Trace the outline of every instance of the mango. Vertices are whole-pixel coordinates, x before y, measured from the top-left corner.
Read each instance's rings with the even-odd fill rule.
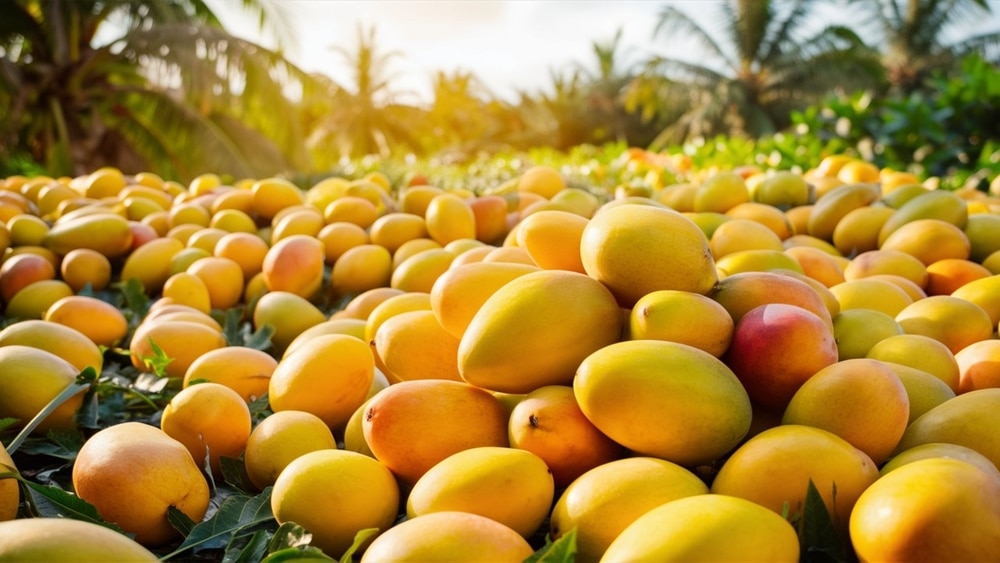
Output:
[[[895,450],[899,453],[913,447],[927,443],[942,442],[960,445],[973,449],[987,457],[1000,468],[1000,438],[994,430],[1000,422],[1000,410],[996,409],[1000,396],[1000,388],[989,388],[966,392],[956,396],[931,409],[908,426]]]
[[[545,385],[570,383],[580,362],[591,353],[618,340],[622,333],[623,316],[613,295],[604,285],[583,274],[560,270],[542,270],[513,279],[498,290],[484,302],[461,337],[458,353],[459,373],[466,382],[491,390],[514,393],[525,393]]]
[[[378,536],[364,552],[361,558],[361,563],[377,563],[385,561],[406,561],[414,563],[432,561],[466,561],[473,553],[478,560],[500,563],[520,563],[532,557],[533,548],[521,535],[503,524],[479,515],[456,511],[433,513],[407,520],[393,526]]]
[[[660,561],[664,562],[705,561],[761,561],[794,563],[799,560],[800,545],[795,528],[784,518],[755,503],[736,497],[716,494],[687,497],[666,503],[642,515],[625,529],[608,548],[601,561]]]
[[[56,221],[44,237],[43,246],[60,255],[64,255],[77,248],[88,248],[99,252],[109,258],[116,258],[127,254],[131,249],[133,236],[128,220],[123,216],[109,212],[100,212],[64,221]]]
[[[472,448],[455,453],[438,462],[418,479],[409,494],[406,506],[407,517],[412,518],[435,512],[452,511],[468,512],[488,517],[510,527],[526,538],[534,534],[548,515],[554,498],[554,485],[553,478],[542,458],[526,450],[504,447],[487,446]]]
[[[115,561],[124,563],[155,562],[159,560],[157,556],[141,545],[125,535],[98,524],[67,518],[44,517],[19,519],[0,523],[0,561],[43,561],[55,563]]]
[[[963,230],[969,217],[966,201],[952,192],[944,190],[932,190],[914,197],[897,208],[895,212],[888,218],[879,231],[878,242],[880,247],[890,235],[905,224],[920,219],[938,219],[953,225]]]
[[[721,360],[697,348],[672,342],[651,340],[635,340],[608,345],[585,358],[580,365],[573,383],[574,392],[585,415],[607,436],[638,454],[655,456],[686,466],[694,466],[716,460],[736,446],[746,435],[750,427],[751,415],[750,399],[737,377]]]

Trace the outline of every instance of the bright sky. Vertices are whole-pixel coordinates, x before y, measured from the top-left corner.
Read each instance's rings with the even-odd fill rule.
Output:
[[[519,89],[535,95],[552,90],[552,70],[565,72],[578,63],[590,70],[597,68],[592,49],[593,42],[609,43],[618,29],[623,29],[622,49],[626,64],[641,61],[653,52],[697,60],[691,53],[675,52],[684,45],[669,43],[674,52],[665,52],[666,39],[652,36],[659,11],[667,4],[678,6],[710,32],[715,32],[719,0],[259,0],[283,11],[292,29],[295,43],[286,47],[286,56],[306,71],[325,74],[342,84],[352,84],[343,56],[331,50],[332,45],[354,52],[359,26],[376,29],[376,47],[381,55],[395,50],[402,54],[390,63],[393,91],[414,93],[424,100],[431,99],[432,76],[438,71],[452,72],[461,70],[474,73],[494,95],[516,102]],[[273,36],[262,35],[257,24],[242,8],[242,0],[207,0],[231,33],[274,48]],[[818,3],[817,26],[836,20],[844,23],[849,14],[834,4]],[[973,32],[1000,30],[1000,0],[989,0],[994,14]]]
[[[285,49],[290,59],[307,71],[324,73],[339,83],[351,83],[343,57],[328,48],[335,45],[353,51],[359,26],[376,29],[376,44],[380,53],[401,52],[389,66],[396,91],[413,91],[425,100],[431,97],[432,76],[438,71],[464,70],[474,73],[494,95],[514,101],[518,89],[534,94],[551,89],[551,70],[566,71],[577,62],[592,70],[597,67],[591,44],[610,42],[621,27],[624,62],[637,62],[649,54],[653,46],[652,32],[658,12],[666,2],[647,0],[590,0],[586,1],[512,0],[270,0],[286,13],[298,43]],[[245,15],[238,0],[209,0],[230,32],[271,47],[274,39],[260,34],[256,22]],[[715,7],[711,0],[691,0],[674,3],[711,15]]]

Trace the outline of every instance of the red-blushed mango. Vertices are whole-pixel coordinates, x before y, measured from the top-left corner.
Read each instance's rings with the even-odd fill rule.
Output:
[[[751,409],[750,399],[734,373],[717,358],[706,352],[687,345],[655,340],[635,340],[608,345],[592,353],[581,362],[573,382],[574,393],[583,413],[603,433],[637,454],[654,456],[686,466],[695,466],[716,460],[734,448],[746,435],[750,427]],[[649,428],[658,428],[655,433],[648,432]]]
[[[981,265],[970,260],[955,258],[945,258],[932,263],[927,266],[928,280],[926,291],[928,295],[950,295],[965,285],[978,280],[991,277],[992,273]]]
[[[376,460],[355,452],[336,449],[321,449],[304,454],[288,464],[277,477],[271,495],[271,508],[278,523],[295,522],[312,532],[312,544],[332,558],[341,558],[354,541],[355,536],[362,530],[376,528],[381,532],[390,529],[398,513],[400,492],[392,473]],[[374,539],[374,535],[361,546],[362,550]]]
[[[531,557],[534,549],[522,536],[510,528],[490,518],[460,511],[445,511],[432,513],[406,520],[393,526],[377,537],[361,555],[362,563],[378,563],[384,561],[453,561],[464,560],[472,554],[478,559],[500,563],[520,563]]]
[[[553,508],[550,518],[550,534],[553,539],[558,539],[575,530],[577,546],[576,561],[583,563],[598,561],[617,536],[639,517],[658,506],[677,499],[709,493],[707,485],[691,471],[677,464],[653,457],[633,456],[605,463],[584,473],[563,490]]]
[[[537,531],[548,516],[554,499],[555,489],[552,475],[543,459],[529,451],[508,447],[484,446],[466,449],[450,455],[433,466],[416,481],[407,497],[406,512],[408,519],[432,513],[451,511],[461,511],[488,517],[509,527],[528,539]]]
[[[362,418],[362,427],[365,440],[377,459],[391,470],[402,482],[412,485],[433,466],[450,455],[473,447],[486,446],[509,447],[507,427],[508,414],[498,399],[486,390],[467,383],[441,379],[401,381],[381,390],[369,401]]]
[[[509,230],[508,221],[508,215],[509,211],[507,201],[500,195],[481,195],[468,202],[475,218],[476,231],[475,238],[480,241],[489,244],[500,243]]]
[[[781,303],[759,305],[745,314],[736,324],[731,344],[723,359],[745,388],[751,400],[769,409],[783,410],[803,383],[821,369],[838,361],[839,356],[832,326],[813,313],[798,306]]]
[[[850,532],[851,542],[862,561],[980,561],[992,559],[1000,550],[1000,479],[966,461],[946,458],[933,458],[914,461],[887,473],[870,486],[859,498],[850,517]]]
[[[26,253],[11,256],[5,259],[0,266],[0,299],[8,304],[17,292],[37,281],[53,280],[56,275],[56,268],[51,261],[42,256],[32,253]]]
[[[375,363],[369,344],[355,337],[339,334],[317,336],[304,343],[291,354],[281,359],[270,378],[268,395],[273,411],[296,410],[309,412],[319,417],[333,430],[341,429],[356,409],[364,402],[374,376]]]
[[[43,561],[51,563],[67,563],[73,561],[113,561],[123,563],[154,563],[160,560],[156,555],[126,535],[96,523],[61,517],[34,517],[0,523],[0,561]]]
[[[765,430],[745,442],[728,457],[719,470],[711,486],[711,493],[736,496],[759,504],[781,515],[786,509],[790,515],[800,514],[804,507],[809,480],[813,482],[825,505],[839,525],[846,526],[853,507],[858,498],[878,477],[878,467],[865,453],[831,432],[810,426],[783,424]]]
[[[487,299],[501,287],[511,280],[529,273],[539,271],[537,266],[523,264],[500,262],[476,262],[456,267],[451,267],[436,280],[430,291],[431,307],[442,327],[455,337],[461,338],[475,314]]]
[[[987,457],[1000,468],[1000,440],[994,430],[1000,418],[1000,411],[995,407],[1000,399],[1000,388],[985,388],[961,393],[927,412],[909,425],[897,448],[898,453],[925,443],[950,443],[968,447]]]
[[[298,234],[289,236],[270,247],[265,256],[262,265],[265,281],[270,291],[286,291],[309,299],[318,292],[322,283],[325,254],[323,243],[311,236]]]
[[[518,399],[513,403],[508,424],[510,447],[530,451],[540,457],[548,466],[557,489],[563,489],[583,473],[600,465],[623,457],[626,453],[625,448],[600,431],[585,415],[578,404],[572,386],[553,385],[539,388],[523,396],[515,395]]]
[[[601,560],[609,563],[619,561],[764,561],[793,563],[799,561],[800,547],[796,529],[784,518],[755,503],[736,497],[717,494],[709,494],[682,498],[661,505],[642,515],[621,532],[608,548]]]
[[[749,311],[761,305],[772,303],[781,303],[798,306],[811,312],[818,316],[832,327],[832,313],[819,292],[806,282],[793,276],[777,272],[745,272],[726,277],[718,282],[707,295],[723,306],[730,314],[736,324]]]
[[[561,270],[542,270],[515,278],[500,288],[483,303],[462,335],[458,353],[458,367],[462,378],[472,384],[495,391],[525,393],[544,385],[571,383],[579,363],[591,353],[619,340],[622,331],[623,315],[611,292],[602,284],[583,274]]]
[[[622,307],[631,307],[639,298],[655,290],[672,289],[707,294],[718,280],[715,264],[707,239],[701,229],[685,216],[673,210],[658,207],[625,204],[600,210],[589,221],[583,232],[580,249],[582,263],[587,274],[608,287]]]
[[[867,454],[876,464],[880,464],[892,454],[909,422],[909,402],[906,389],[895,372],[882,362],[870,359],[857,358],[837,362],[818,371],[801,386],[792,398],[784,412],[781,424],[798,424],[817,427],[836,434]]]
[[[168,521],[168,508],[173,506],[195,522],[200,522],[207,511],[210,495],[208,483],[185,446],[156,427],[138,422],[126,422],[102,429],[89,438],[81,448],[73,465],[72,477],[74,490],[79,497],[94,505],[103,519],[117,524],[143,546],[158,547],[176,539],[181,535]]]

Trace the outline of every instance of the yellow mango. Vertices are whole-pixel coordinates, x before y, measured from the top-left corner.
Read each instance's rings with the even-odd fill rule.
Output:
[[[429,513],[447,511],[462,511],[488,517],[510,527],[526,538],[534,534],[548,515],[554,498],[554,481],[545,462],[535,454],[521,449],[491,446],[483,446],[460,451],[445,458],[433,466],[417,480],[409,494],[406,507],[407,517],[413,518]]]
[[[465,381],[490,390],[524,394],[544,385],[570,383],[581,361],[593,352],[618,340],[622,333],[623,316],[613,295],[604,285],[585,275],[561,270],[544,270],[521,276],[507,283],[485,301],[462,336],[458,353],[459,372]]]
[[[124,563],[155,562],[159,560],[157,556],[129,537],[99,524],[67,518],[46,517],[42,518],[27,518],[0,523],[0,561],[46,561],[52,563],[66,563],[74,561],[115,561]]]
[[[56,221],[45,236],[43,246],[60,255],[64,255],[73,249],[84,248],[95,250],[110,258],[123,256],[130,251],[133,237],[128,220],[124,217],[115,213],[103,212],[91,214],[64,221]]]

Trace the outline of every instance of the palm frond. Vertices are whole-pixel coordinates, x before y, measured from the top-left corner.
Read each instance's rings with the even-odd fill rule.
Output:
[[[707,54],[725,63],[731,68],[738,68],[735,62],[727,55],[725,51],[713,37],[687,14],[673,6],[665,6],[660,13],[653,33],[654,37],[665,34],[669,37],[670,32],[676,32],[689,35],[693,38],[706,50]]]

